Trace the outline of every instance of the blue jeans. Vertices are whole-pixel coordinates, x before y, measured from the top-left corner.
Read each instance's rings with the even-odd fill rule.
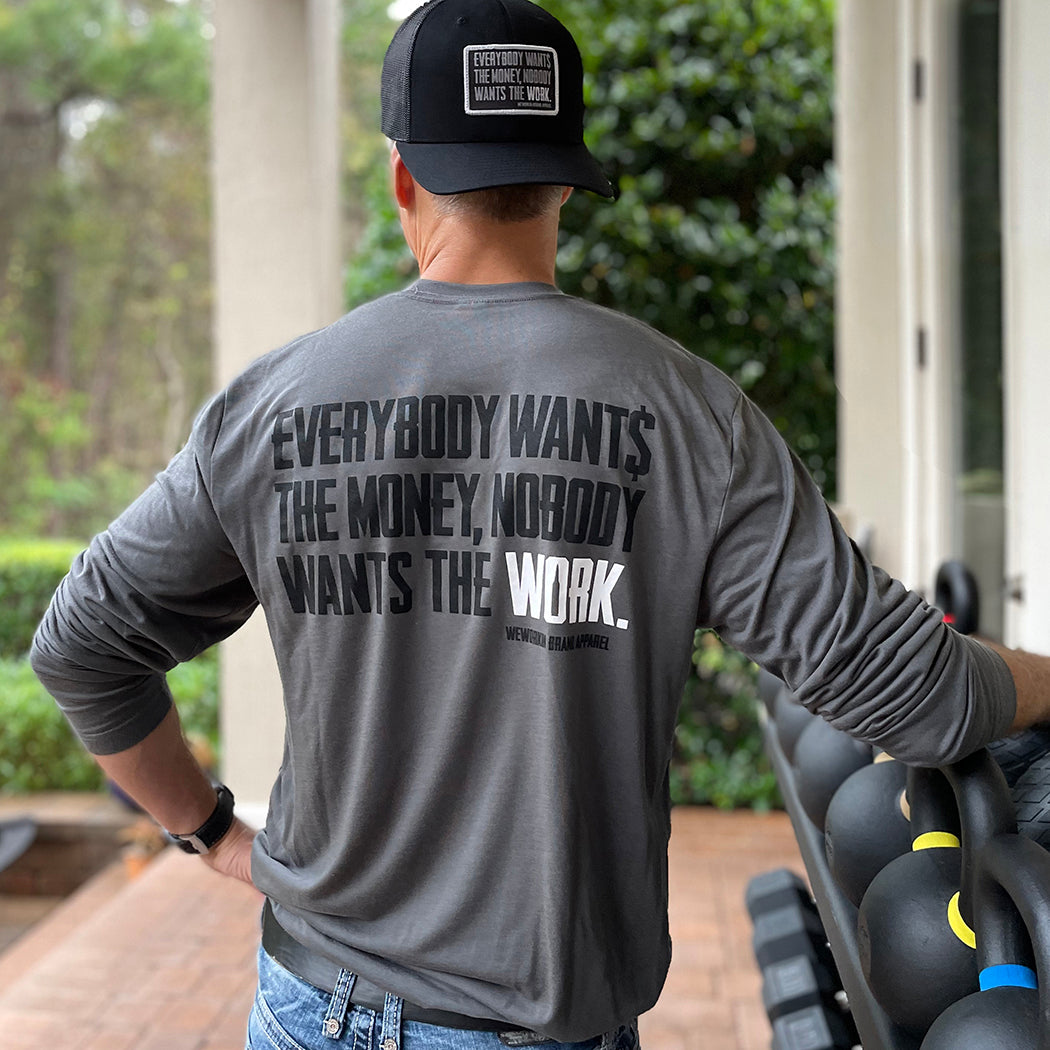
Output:
[[[324,992],[287,971],[260,948],[258,960],[260,984],[249,1020],[246,1050],[509,1050],[496,1032],[454,1029],[401,1019],[401,1000],[389,994],[382,1013],[349,1003],[353,976],[346,971],[334,993]],[[585,1042],[569,1044],[550,1041],[540,1043],[535,1050],[639,1050],[636,1025],[632,1024]]]

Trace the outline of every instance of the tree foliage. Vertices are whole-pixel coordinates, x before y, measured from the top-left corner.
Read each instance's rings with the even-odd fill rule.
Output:
[[[564,209],[558,280],[563,289],[646,320],[729,373],[767,412],[829,494],[834,488],[835,392],[833,373],[833,178],[831,166],[832,13],[830,0],[695,0],[687,5],[665,0],[544,0],[544,6],[570,26],[581,47],[587,74],[588,144],[620,186],[621,198],[611,205],[577,192]],[[374,216],[347,286],[351,303],[399,285],[411,271],[398,241],[392,212],[379,206],[381,186],[373,186]]]
[[[762,727],[758,716],[757,667],[739,653],[723,645],[715,633],[699,629],[694,640],[691,675],[686,684],[675,734],[675,745],[669,772],[671,800],[676,804],[711,804],[723,809],[747,807],[763,811],[782,806],[775,775],[765,751]]]
[[[0,530],[87,534],[98,526],[173,453],[212,382],[208,174],[209,0],[0,0],[0,400]],[[833,491],[835,400],[831,363],[832,225],[833,189],[830,165],[831,0],[701,0],[684,6],[667,0],[544,0],[580,40],[588,75],[589,143],[622,188],[621,199],[611,206],[580,192],[567,205],[559,259],[560,284],[568,291],[640,316],[729,372],[773,418],[829,494]],[[343,170],[347,243],[359,247],[346,283],[351,305],[401,285],[414,274],[388,194],[384,144],[377,130],[379,68],[394,27],[381,0],[343,0]]]
[[[91,532],[175,449],[210,383],[208,128],[208,26],[201,0],[178,4],[160,0],[25,0],[0,3],[0,336],[0,395],[8,409],[0,419],[0,531]]]
[[[86,536],[102,526],[181,442],[193,412],[211,385],[209,121],[209,0],[0,0],[0,533]],[[574,30],[587,67],[588,143],[622,189],[615,205],[578,192],[565,208],[558,279],[566,291],[641,317],[731,374],[771,416],[830,495],[834,479],[835,395],[832,372],[831,0],[539,0]],[[347,244],[358,246],[346,283],[349,306],[402,286],[415,274],[389,194],[378,98],[380,62],[394,29],[384,0],[343,0],[343,193]],[[672,770],[677,799],[767,805],[775,795],[760,761],[747,663],[705,635],[699,637]],[[24,740],[44,740],[51,731],[27,721]]]
[[[573,27],[583,50],[588,79],[589,141],[595,154],[618,180],[622,196],[613,208],[603,208],[577,194],[568,206],[560,261],[562,287],[643,318],[730,373],[770,415],[826,489],[834,480],[835,392],[833,377],[833,190],[831,170],[832,14],[829,0],[703,0],[684,5],[667,0],[604,0],[600,7],[583,0],[550,0],[547,7]]]

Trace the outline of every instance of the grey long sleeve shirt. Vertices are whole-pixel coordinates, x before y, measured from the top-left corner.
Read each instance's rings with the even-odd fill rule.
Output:
[[[184,449],[149,489],[78,559],[37,632],[32,662],[88,747],[99,754],[129,748],[156,727],[170,705],[163,672],[232,632],[262,604],[281,673],[288,723],[285,756],[253,858],[253,877],[293,935],[368,979],[421,1005],[506,1020],[564,1040],[588,1038],[648,1009],[658,997],[670,957],[667,917],[668,764],[694,627],[704,625],[787,681],[810,709],[908,762],[941,764],[1005,733],[1015,712],[1012,679],[997,655],[944,627],[937,612],[862,558],[771,425],[724,375],[642,324],[539,285],[466,287],[421,281],[259,359],[203,410]]]

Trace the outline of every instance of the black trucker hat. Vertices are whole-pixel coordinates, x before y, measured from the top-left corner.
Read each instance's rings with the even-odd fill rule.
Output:
[[[616,196],[614,189],[583,142],[583,76],[581,55],[570,33],[557,19],[529,0],[429,0],[401,23],[387,51],[381,76],[382,131],[396,143],[405,165],[419,184],[434,194],[448,194],[499,186],[531,183],[564,185],[586,189],[606,197]]]

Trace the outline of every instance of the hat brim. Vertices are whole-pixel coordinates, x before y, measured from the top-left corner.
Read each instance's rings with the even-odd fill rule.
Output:
[[[616,191],[584,144],[518,143],[419,143],[397,142],[398,151],[410,173],[423,188],[436,195],[445,195],[506,185],[536,184],[569,186],[590,191],[607,198],[616,198]]]

